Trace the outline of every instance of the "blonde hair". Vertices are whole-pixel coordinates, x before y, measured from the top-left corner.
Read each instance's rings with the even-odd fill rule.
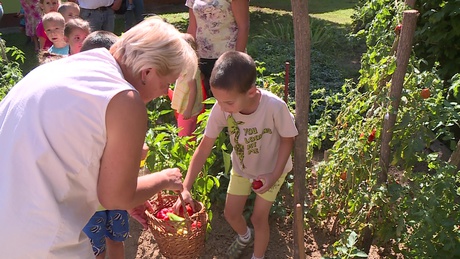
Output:
[[[80,18],[72,18],[74,19],[70,19],[65,25],[64,34],[66,37],[69,37],[73,30],[74,31],[76,29],[80,29],[90,34],[91,30],[89,22]]]
[[[165,22],[161,19],[156,17],[152,17],[146,19],[123,34],[117,42],[111,47],[110,51],[115,58],[122,64],[129,68],[134,75],[139,75],[143,69],[151,68],[155,68],[159,75],[181,74],[188,80],[192,79],[198,66],[198,59],[196,54],[190,45],[185,40],[182,34],[172,25]]]
[[[51,12],[46,14],[45,14],[42,19],[42,20],[44,27],[46,23],[50,22],[54,22],[58,23],[64,27],[65,25],[65,20],[61,13],[55,12]]]
[[[74,8],[78,10],[80,13],[80,9],[79,5],[74,2],[63,2],[58,8],[58,12],[64,15],[65,11],[68,9]]]

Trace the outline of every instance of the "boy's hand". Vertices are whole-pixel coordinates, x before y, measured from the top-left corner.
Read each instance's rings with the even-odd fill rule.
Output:
[[[150,203],[151,202],[146,201],[143,205],[140,205],[132,209],[128,210],[128,212],[130,215],[130,216],[136,220],[143,226],[143,230],[147,230],[148,228],[147,219],[147,215],[145,214],[145,210],[149,208],[152,212],[153,210],[153,209]]]
[[[181,194],[183,198],[185,204],[190,204],[190,205],[194,211],[195,210],[194,203],[190,193],[188,190],[184,189]],[[178,198],[173,206],[172,206],[175,212],[179,212],[181,206],[182,206],[180,198]]]
[[[276,179],[273,173],[267,173],[269,174],[264,174],[257,177],[255,180],[259,180],[263,182],[263,186],[253,191],[260,194],[262,194],[266,192],[275,184],[278,179],[277,177]]]

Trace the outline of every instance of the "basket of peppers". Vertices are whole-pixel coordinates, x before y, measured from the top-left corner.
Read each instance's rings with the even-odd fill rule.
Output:
[[[168,195],[159,193],[148,201],[152,206],[145,211],[148,221],[149,228],[152,233],[162,255],[168,258],[181,259],[186,259],[197,258],[203,253],[207,224],[208,216],[202,203],[194,200],[194,211],[189,204],[186,205],[183,200],[181,194],[177,195]],[[175,213],[172,207],[179,196],[182,204],[178,214]]]

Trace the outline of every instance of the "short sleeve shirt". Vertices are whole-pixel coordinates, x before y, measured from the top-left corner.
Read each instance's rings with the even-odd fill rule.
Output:
[[[186,0],[186,6],[192,9],[197,23],[196,36],[196,40],[198,47],[197,53],[200,58],[213,59],[217,59],[220,55],[229,50],[235,50],[237,37],[238,29],[231,7],[231,0]]]
[[[210,138],[217,138],[224,127],[228,127],[228,131],[233,150],[231,155],[233,170],[238,174],[247,178],[255,178],[260,175],[272,172],[276,164],[277,160],[281,137],[295,137],[298,133],[293,117],[284,101],[272,93],[264,90],[260,90],[262,94],[258,108],[254,113],[247,115],[239,113],[228,113],[223,111],[218,102],[213,107],[209,116],[205,132],[205,135]],[[292,160],[290,156],[282,173],[286,173],[292,170]]]

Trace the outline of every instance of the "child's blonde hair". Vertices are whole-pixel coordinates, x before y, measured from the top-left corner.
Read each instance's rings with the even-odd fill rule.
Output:
[[[74,2],[65,2],[61,4],[60,5],[58,9],[58,12],[64,15],[64,14],[67,9],[74,8],[78,10],[79,12],[80,10],[80,9],[79,5]]]
[[[71,19],[65,24],[64,35],[67,37],[69,37],[73,30],[74,31],[76,29],[80,29],[84,31],[88,34],[91,32],[91,29],[88,21],[84,20],[80,18],[73,18],[75,19]]]
[[[45,14],[42,19],[43,24],[45,27],[47,23],[51,22],[55,22],[59,24],[63,27],[65,26],[65,20],[61,13],[55,12],[51,12],[46,14]]]

